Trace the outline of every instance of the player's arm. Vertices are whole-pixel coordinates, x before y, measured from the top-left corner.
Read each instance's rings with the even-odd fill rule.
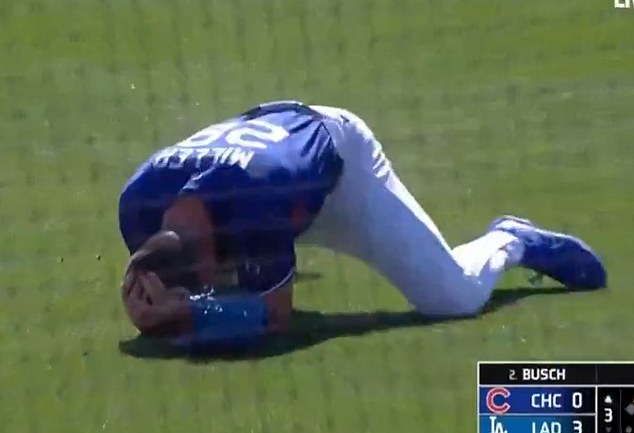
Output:
[[[264,230],[261,234],[256,231],[237,236],[239,256],[235,258],[238,265],[239,287],[245,292],[238,296],[210,296],[205,294],[191,297],[187,300],[188,308],[182,302],[173,302],[174,318],[169,317],[169,313],[154,306],[158,316],[155,321],[170,324],[180,330],[181,340],[193,343],[211,343],[215,341],[258,337],[269,332],[281,331],[287,328],[292,310],[293,279],[295,266],[294,244],[292,234],[281,231]],[[197,250],[199,283],[206,285],[214,284],[214,243],[212,215],[208,212],[210,190],[220,197],[228,183],[226,174],[236,174],[225,171],[218,176],[213,173],[204,173],[188,183],[181,194],[164,214],[162,229],[165,233],[174,232]],[[250,208],[243,212],[247,219],[253,214]],[[231,191],[236,191],[235,176],[231,185]],[[164,328],[154,323],[155,328]],[[190,314],[184,313],[188,309]]]
[[[254,239],[252,237],[243,249],[237,248],[242,253],[237,258],[237,287],[241,293],[234,295],[221,295],[217,296],[201,295],[192,297],[192,304],[194,331],[191,336],[186,337],[185,341],[205,344],[230,340],[240,341],[245,340],[249,341],[270,333],[287,331],[292,313],[293,283],[295,271],[295,255],[292,235],[275,232],[266,232]]]
[[[128,274],[122,290],[126,310],[132,322],[144,335],[173,338],[178,344],[191,345],[238,344],[244,342],[251,342],[267,334],[286,330],[292,309],[292,278],[264,293],[246,293],[216,296],[209,294],[192,295],[183,288],[167,288],[154,272],[136,272]]]
[[[162,231],[171,231],[177,233],[189,253],[195,257],[195,270],[200,287],[213,284],[215,253],[213,238],[213,223],[202,198],[194,194],[179,196],[165,212],[163,216]]]
[[[268,200],[269,196],[253,184],[253,180],[243,168],[234,165],[214,167],[192,178],[182,189],[181,196],[166,213],[163,224],[164,228],[179,230],[189,230],[188,236],[203,236],[204,243],[199,244],[199,255],[208,263],[217,260],[215,248],[214,224],[222,225],[221,230],[228,230],[226,216],[214,221],[214,209],[220,211],[231,208],[231,228],[228,242],[231,246],[230,260],[237,267],[238,287],[244,292],[244,296],[265,302],[268,314],[267,327],[271,330],[285,329],[291,316],[295,267],[294,236],[290,224],[284,224],[286,212],[278,203],[271,204]],[[200,274],[202,284],[214,284],[218,278],[218,269],[205,268]],[[263,160],[259,171],[264,172],[274,166]],[[208,257],[210,250],[214,257]]]
[[[200,261],[199,270],[199,275],[202,285],[209,285],[213,283],[214,270],[211,263],[214,246],[212,240],[212,225],[204,203],[200,198],[194,195],[187,195],[176,200],[164,215],[163,224],[163,230],[172,230],[190,239],[197,239],[198,256],[204,259]],[[244,269],[240,272],[241,284],[245,284],[246,291],[253,296],[261,297],[266,304],[269,314],[269,328],[273,330],[286,329],[292,310],[294,263],[294,252],[291,263],[271,264],[264,265],[265,271],[271,273],[266,276],[255,276],[251,274],[256,270]],[[279,244],[272,247],[267,253],[267,257],[274,261],[280,259],[275,257]],[[289,244],[286,239],[279,240],[269,239],[270,244],[282,243]],[[260,273],[263,265],[258,264]],[[289,254],[285,251],[278,254]],[[290,247],[292,248],[292,238]],[[259,293],[264,288],[263,292]]]

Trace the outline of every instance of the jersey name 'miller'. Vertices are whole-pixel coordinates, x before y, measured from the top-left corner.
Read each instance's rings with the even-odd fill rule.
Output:
[[[247,167],[256,152],[235,146],[201,147],[186,147],[177,145],[165,149],[161,151],[153,158],[152,165],[157,168],[181,169],[187,161],[192,161],[196,169],[200,169],[203,159],[211,159],[213,163],[219,164],[236,165],[243,169]]]
[[[566,381],[566,372],[565,368],[522,368],[522,381]]]

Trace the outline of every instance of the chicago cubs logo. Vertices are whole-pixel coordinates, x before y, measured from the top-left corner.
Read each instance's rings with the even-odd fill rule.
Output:
[[[505,400],[510,396],[510,392],[507,388],[497,387],[498,388],[493,388],[488,391],[486,397],[486,405],[488,410],[494,414],[500,415],[506,413],[511,409],[511,405]]]

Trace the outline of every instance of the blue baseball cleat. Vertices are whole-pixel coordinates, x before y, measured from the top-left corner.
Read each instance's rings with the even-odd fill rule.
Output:
[[[607,282],[606,271],[598,255],[582,240],[573,236],[540,228],[528,220],[510,216],[502,216],[494,220],[489,227],[489,231],[496,230],[507,232],[517,237],[523,242],[525,249],[520,265],[539,273],[551,277],[572,290],[592,290],[605,287]]]

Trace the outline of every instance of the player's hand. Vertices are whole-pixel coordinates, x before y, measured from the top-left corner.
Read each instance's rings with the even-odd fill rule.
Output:
[[[127,314],[132,322],[142,333],[154,335],[178,335],[189,330],[191,323],[191,317],[189,305],[189,292],[183,288],[167,288],[155,274],[129,271],[126,275],[122,289],[123,299]]]
[[[138,278],[150,303],[157,305],[163,305],[188,299],[189,293],[185,288],[179,287],[175,287],[168,289],[155,273],[150,272],[148,273],[139,273]]]

